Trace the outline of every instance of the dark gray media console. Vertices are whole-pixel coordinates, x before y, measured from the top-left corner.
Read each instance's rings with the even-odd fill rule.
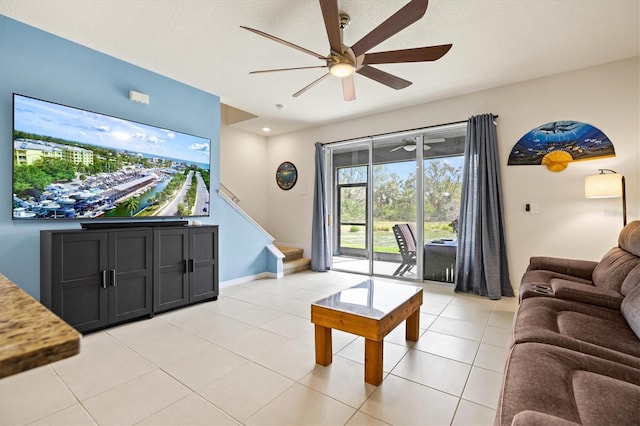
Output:
[[[41,303],[83,334],[142,317],[151,317],[157,313],[208,300],[217,300],[219,293],[218,268],[218,225],[188,226],[180,222],[155,227],[153,223],[145,223],[134,226],[128,221],[124,227],[116,223],[100,229],[48,230],[40,232],[41,269],[40,274]]]

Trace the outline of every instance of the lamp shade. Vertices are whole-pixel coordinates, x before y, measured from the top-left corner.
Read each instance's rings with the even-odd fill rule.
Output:
[[[601,173],[601,174],[586,176],[585,179],[585,198],[608,198],[623,197],[623,175],[616,173]]]

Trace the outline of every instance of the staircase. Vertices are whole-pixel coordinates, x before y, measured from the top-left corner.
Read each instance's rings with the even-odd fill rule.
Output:
[[[289,275],[298,272],[309,270],[310,268],[311,259],[302,257],[303,255],[303,249],[295,247],[279,245],[276,244],[276,246],[282,253],[285,256],[283,260],[283,271],[284,275]]]

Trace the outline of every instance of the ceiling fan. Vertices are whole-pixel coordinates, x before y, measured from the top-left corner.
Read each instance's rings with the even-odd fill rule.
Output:
[[[415,151],[417,147],[416,139],[403,139],[401,144],[389,150],[389,152],[394,152],[398,150],[403,149],[406,151]],[[423,143],[423,147],[424,151],[431,149],[430,144],[434,143],[438,143],[445,142],[445,138],[431,138],[429,139],[424,139]]]
[[[331,51],[327,56],[319,54],[259,30],[244,26],[240,27],[325,61],[325,65],[261,70],[251,72],[251,74],[316,68],[328,68],[328,72],[294,94],[293,98],[299,96],[330,75],[342,78],[343,96],[345,101],[356,100],[353,74],[357,73],[399,91],[413,83],[371,66],[377,64],[435,61],[445,55],[451,48],[452,44],[370,53],[366,52],[422,18],[428,6],[428,0],[412,0],[350,47],[343,44],[342,33],[351,20],[347,14],[339,14],[337,0],[319,0]]]

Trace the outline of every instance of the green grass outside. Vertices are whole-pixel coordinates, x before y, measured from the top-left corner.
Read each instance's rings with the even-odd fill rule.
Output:
[[[391,253],[400,253],[391,227],[399,222],[375,222],[373,236],[374,248],[374,252]],[[365,226],[357,226],[341,225],[341,247],[365,249]],[[448,222],[429,222],[424,224],[424,241],[428,241],[441,238],[455,238],[456,236]]]

